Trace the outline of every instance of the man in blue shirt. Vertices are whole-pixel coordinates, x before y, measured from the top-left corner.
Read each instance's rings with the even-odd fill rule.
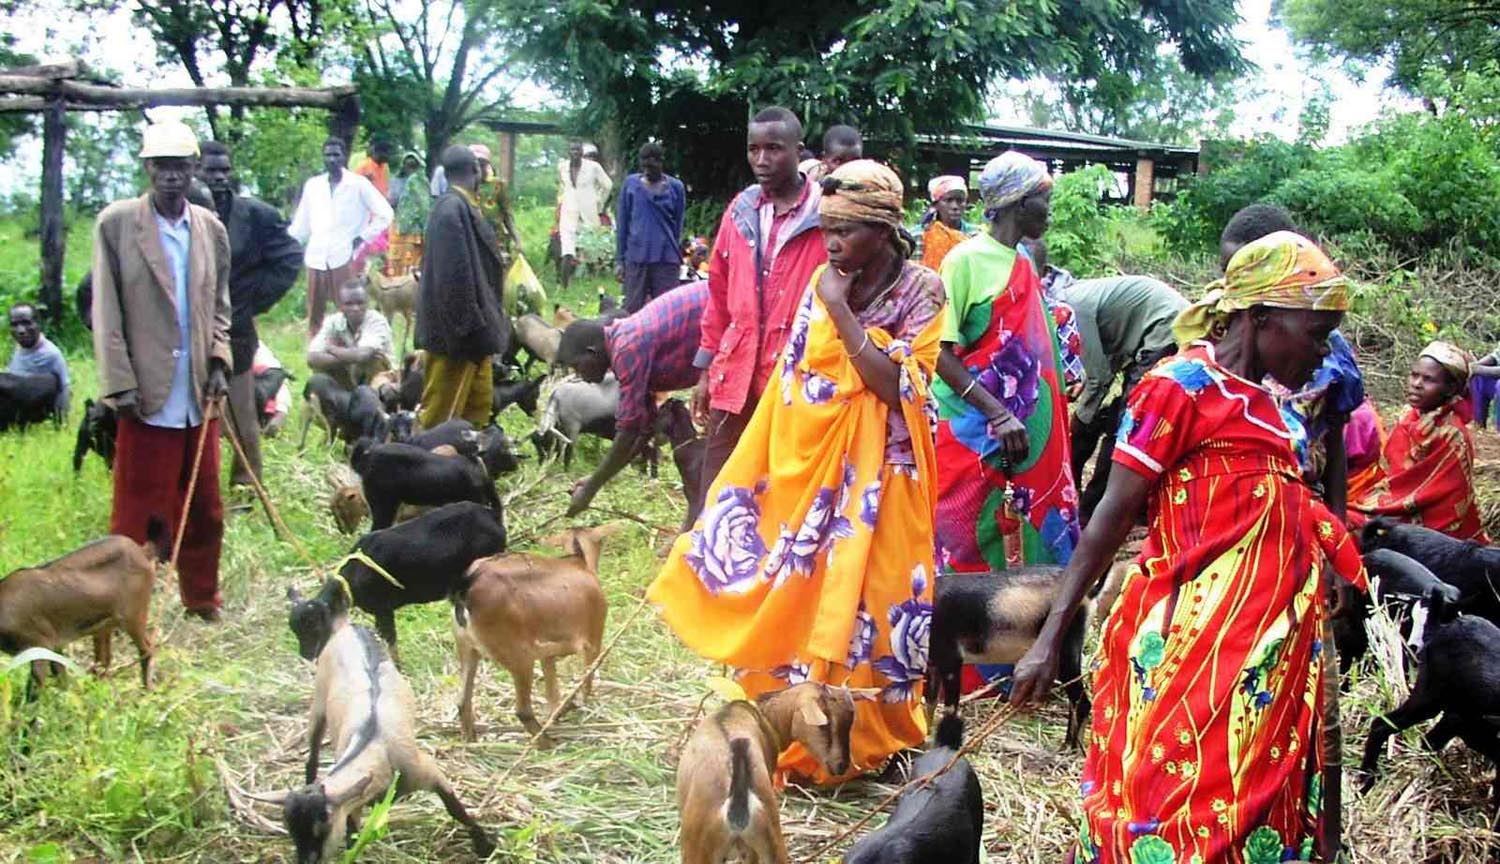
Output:
[[[678,285],[682,260],[680,246],[686,202],[684,185],[677,179],[663,173],[664,149],[659,142],[648,142],[641,147],[638,154],[639,173],[630,174],[622,186],[617,205],[617,277],[622,281],[625,313],[634,314],[649,302]]]
[[[69,403],[70,382],[67,364],[60,350],[41,333],[34,306],[27,303],[17,303],[9,311],[9,322],[12,335],[17,347],[10,359],[7,371],[13,374],[37,375],[42,374],[52,374],[58,379],[59,389],[54,404],[54,410],[58,419],[65,419]]]
[[[231,359],[230,245],[226,229],[211,209],[189,203],[187,193],[199,147],[191,130],[179,121],[148,126],[141,154],[151,184],[148,195],[113,203],[100,214],[95,226],[93,319],[95,348],[102,400],[119,412],[111,531],[143,542],[151,519],[163,519],[173,537],[184,522],[177,566],[181,601],[188,612],[211,622],[220,619],[218,572],[223,526],[215,404],[227,391]],[[206,441],[192,498],[186,496],[199,440]]]

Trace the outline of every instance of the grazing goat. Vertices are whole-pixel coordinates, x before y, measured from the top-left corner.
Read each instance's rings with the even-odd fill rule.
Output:
[[[103,459],[107,468],[112,469],[116,443],[118,420],[116,412],[105,404],[86,399],[84,405],[73,456],[73,470],[78,473],[89,451],[97,452]]]
[[[393,324],[397,313],[404,317],[407,333],[414,319],[418,295],[420,288],[418,277],[413,274],[391,277],[386,277],[378,273],[373,272],[368,274],[366,279],[371,296],[387,321]]]
[[[549,324],[536,314],[528,313],[517,318],[514,325],[515,341],[520,347],[525,349],[529,356],[523,368],[529,369],[533,361],[540,360],[549,367],[555,364],[562,334],[560,329]]]
[[[581,433],[590,433],[613,441],[615,433],[615,416],[619,398],[619,384],[613,374],[608,374],[598,385],[578,380],[568,380],[558,385],[550,395],[532,439],[540,457],[545,459],[561,446],[565,467],[570,467],[573,447]]]
[[[329,502],[329,508],[340,530],[347,535],[355,532],[365,517],[369,516],[369,508],[364,496],[358,476],[347,466],[339,464],[332,467],[327,477],[331,490]]]
[[[339,431],[339,437],[350,443],[362,439],[369,439],[377,443],[385,443],[390,437],[390,420],[376,390],[369,385],[360,385],[351,393],[348,405],[346,422]]]
[[[504,550],[506,541],[505,527],[496,514],[478,504],[460,502],[435,509],[407,522],[363,535],[352,547],[383,568],[399,585],[359,559],[346,562],[335,576],[325,581],[317,595],[305,600],[293,589],[287,590],[291,605],[288,625],[298,639],[300,654],[306,659],[315,659],[318,646],[328,639],[334,624],[353,605],[375,616],[377,631],[396,655],[395,611],[403,606],[432,602],[448,597],[461,588],[471,563]]]
[[[471,501],[488,505],[499,519],[501,505],[493,483],[482,462],[477,459],[443,457],[419,446],[398,443],[374,444],[362,439],[356,443],[351,459],[352,466],[361,478],[363,490],[371,511],[372,527],[378,530],[391,526],[401,504],[438,505],[461,501]]]
[[[305,384],[303,391],[303,423],[298,447],[299,451],[305,448],[308,431],[314,422],[325,431],[327,443],[331,444],[341,429],[347,426],[351,393],[341,387],[334,378],[324,373],[312,373]]]
[[[340,616],[324,644],[317,645],[315,687],[310,713],[305,787],[259,799],[282,806],[283,822],[295,845],[297,863],[304,864],[342,860],[346,838],[358,833],[363,807],[383,796],[394,780],[398,798],[419,790],[435,791],[452,817],[467,828],[476,855],[483,859],[493,854],[494,844],[486,831],[468,814],[435,760],[416,742],[412,690],[372,633]],[[338,756],[324,775],[318,778],[319,758],[325,730]]]
[[[170,537],[163,520],[152,516],[147,527],[148,543],[140,544],[123,535],[112,535],[92,542],[64,556],[36,567],[15,570],[0,582],[0,651],[14,655],[30,647],[40,647],[56,652],[72,641],[92,634],[97,672],[104,673],[111,663],[111,636],[116,627],[124,630],[139,651],[142,685],[149,688],[154,648],[148,627],[149,606],[157,564],[170,558]],[[33,681],[39,683],[46,677],[48,666],[43,660],[32,664]]]
[[[50,419],[56,421],[60,419],[55,403],[61,385],[57,376],[50,374],[16,374],[0,371],[0,433],[13,426],[23,429],[27,426]]]
[[[1360,541],[1361,549],[1366,553],[1378,549],[1389,549],[1403,554],[1419,562],[1443,581],[1459,589],[1461,594],[1460,611],[1484,617],[1500,624],[1500,547],[1485,546],[1471,541],[1460,541],[1426,527],[1399,523],[1387,517],[1376,517],[1367,522],[1361,532]]]
[[[453,448],[458,454],[481,460],[491,480],[519,469],[519,456],[515,453],[512,443],[501,428],[492,424],[476,431],[469,421],[458,418],[446,421],[412,436],[407,443],[429,450],[445,445]]]
[[[556,669],[556,658],[581,653],[585,667],[592,665],[601,648],[608,605],[596,574],[604,530],[596,529],[571,533],[571,554],[561,559],[515,553],[481,559],[473,563],[454,599],[455,630],[464,684],[459,711],[462,736],[471,742],[475,737],[472,697],[475,676],[481,654],[508,669],[516,689],[516,715],[529,734],[541,733],[531,698],[534,665],[540,660],[550,708],[557,711],[560,701]],[[580,693],[583,703],[591,697],[592,675],[586,674]],[[550,746],[551,742],[543,740],[538,746]]]
[[[493,385],[493,398],[490,419],[491,424],[508,406],[515,405],[524,411],[527,417],[535,417],[537,410],[542,378],[527,380],[499,382]]]
[[[892,815],[885,825],[853,846],[844,856],[844,864],[979,864],[984,811],[982,791],[974,769],[967,759],[958,758],[951,769],[932,780],[928,785],[910,790],[901,796]],[[936,737],[937,746],[914,761],[911,774],[913,778],[923,777],[942,770],[953,760],[962,744],[963,722],[959,715],[947,715],[940,720]]]
[[[1374,784],[1381,755],[1388,737],[1441,714],[1442,718],[1425,736],[1426,745],[1436,753],[1456,736],[1498,766],[1491,795],[1500,802],[1500,718],[1500,668],[1495,659],[1500,656],[1500,627],[1481,617],[1461,615],[1445,623],[1429,616],[1425,641],[1418,655],[1417,677],[1410,696],[1397,708],[1373,720],[1366,742],[1361,767],[1366,776],[1360,789],[1367,793]]]
[[[1062,567],[1031,566],[997,573],[959,573],[937,578],[929,650],[929,699],[940,695],[949,713],[958,711],[961,671],[963,663],[1012,664],[1020,660],[1039,635],[1061,585]],[[1092,707],[1081,680],[1083,643],[1088,617],[1086,610],[1079,610],[1065,635],[1058,674],[1070,701],[1070,713],[1065,740],[1068,746],[1080,749],[1082,730]]]
[[[685,864],[720,864],[737,854],[753,864],[786,864],[788,859],[781,828],[773,778],[780,753],[793,742],[801,743],[834,777],[846,774],[851,766],[849,736],[855,717],[855,700],[878,698],[878,690],[854,690],[807,682],[759,696],[755,701],[734,701],[701,720],[684,746],[677,769],[676,788],[680,820],[681,861]]]

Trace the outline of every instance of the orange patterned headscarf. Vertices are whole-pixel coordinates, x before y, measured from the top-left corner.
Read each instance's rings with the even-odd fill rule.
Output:
[[[1258,306],[1293,309],[1345,311],[1349,308],[1348,281],[1326,255],[1309,239],[1293,232],[1280,230],[1245,245],[1229,261],[1224,278],[1208,285],[1204,297],[1180,313],[1173,324],[1173,333],[1179,345],[1186,345],[1206,336],[1232,313]]]

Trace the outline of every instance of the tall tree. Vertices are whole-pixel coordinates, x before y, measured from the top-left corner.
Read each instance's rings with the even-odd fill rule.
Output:
[[[499,23],[501,3],[496,0],[434,0],[422,3],[418,12],[393,0],[362,0],[352,21],[347,40],[355,59],[356,83],[360,85],[366,125],[400,142],[410,143],[413,118],[421,125],[429,164],[433,165],[453,136],[480,119],[494,116],[509,103],[513,80],[507,73],[513,70],[514,59]]]
[[[1235,119],[1235,104],[1247,96],[1242,83],[1225,75],[1203,78],[1189,74],[1175,54],[1160,53],[1138,73],[1123,74],[1112,71],[1095,80],[1066,80],[1053,82],[1052,92],[1031,91],[1020,97],[1033,123],[1041,126],[1146,141],[1190,145],[1205,137],[1224,136]]]
[[[163,63],[180,65],[196,86],[209,86],[214,83],[216,69],[222,71],[223,80],[230,86],[250,86],[258,64],[270,60],[285,48],[290,59],[299,65],[310,65],[316,57],[327,26],[326,17],[342,0],[124,0],[136,22],[151,34]],[[217,109],[209,109],[208,116],[216,138],[236,139],[246,109],[236,105],[229,110],[235,122],[222,129]],[[75,6],[84,12],[120,7],[122,0],[75,0]]]
[[[1500,54],[1500,3],[1495,0],[1279,0],[1283,19],[1297,38],[1354,59],[1371,63],[1390,62],[1392,70],[1390,83],[1415,94],[1428,95],[1427,74],[1436,69],[1451,81],[1459,81],[1468,73],[1481,71]]]
[[[1171,43],[1189,74],[1206,76],[1244,68],[1231,28],[1238,21],[1234,0],[1198,0],[1188,3],[1153,0],[900,0],[828,0],[810,5],[803,0],[706,2],[702,0],[508,0],[508,21],[523,40],[525,55],[553,86],[582,106],[577,125],[632,144],[652,134],[668,143],[672,158],[701,191],[723,192],[746,179],[741,150],[744,121],[750,108],[778,102],[799,111],[813,134],[832,123],[852,121],[899,161],[920,132],[942,132],[981,117],[988,89],[998,80],[1048,74],[1058,78],[1096,78],[1105,69],[1127,74],[1148,68],[1160,44]]]

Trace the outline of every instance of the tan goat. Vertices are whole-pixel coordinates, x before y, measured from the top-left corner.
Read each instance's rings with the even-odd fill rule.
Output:
[[[854,690],[809,682],[759,696],[754,702],[734,701],[700,721],[684,747],[677,770],[677,797],[681,824],[680,839],[682,864],[720,864],[737,854],[748,864],[784,864],[789,861],[780,825],[777,798],[772,778],[781,752],[794,741],[806,747],[832,775],[842,775],[850,769],[849,736],[855,717],[855,700],[878,698],[878,690]]]
[[[398,798],[419,789],[436,792],[450,815],[467,828],[476,854],[482,859],[493,853],[493,841],[467,812],[434,759],[415,742],[412,691],[372,631],[351,624],[341,615],[317,657],[314,696],[310,713],[309,746],[305,787],[258,799],[282,806],[284,823],[295,844],[298,864],[341,860],[347,835],[358,832],[360,813],[367,804],[382,797],[396,778]],[[317,778],[320,749],[326,730],[338,756],[323,777]]]
[[[468,586],[455,600],[455,632],[464,684],[460,707],[460,727],[465,741],[475,739],[472,698],[474,681],[481,653],[510,671],[516,688],[516,715],[528,732],[535,735],[541,732],[532,704],[533,667],[541,661],[549,705],[555,711],[560,701],[556,669],[557,658],[581,653],[586,667],[593,663],[601,648],[608,604],[596,574],[604,529],[574,530],[571,541],[573,554],[559,559],[521,553],[502,554],[476,561],[468,571]],[[592,695],[592,674],[584,678],[580,696],[585,703]],[[545,748],[553,743],[543,738],[537,745]]]
[[[154,648],[148,627],[149,606],[157,565],[170,557],[170,539],[164,523],[153,516],[148,526],[148,542],[141,545],[122,535],[112,535],[90,543],[62,557],[36,567],[16,570],[0,581],[0,650],[13,655],[33,646],[55,651],[82,637],[92,635],[97,672],[106,672],[111,662],[111,636],[116,627],[124,630],[139,651],[142,685],[149,688]],[[45,660],[32,663],[33,681],[40,683],[49,671]]]

